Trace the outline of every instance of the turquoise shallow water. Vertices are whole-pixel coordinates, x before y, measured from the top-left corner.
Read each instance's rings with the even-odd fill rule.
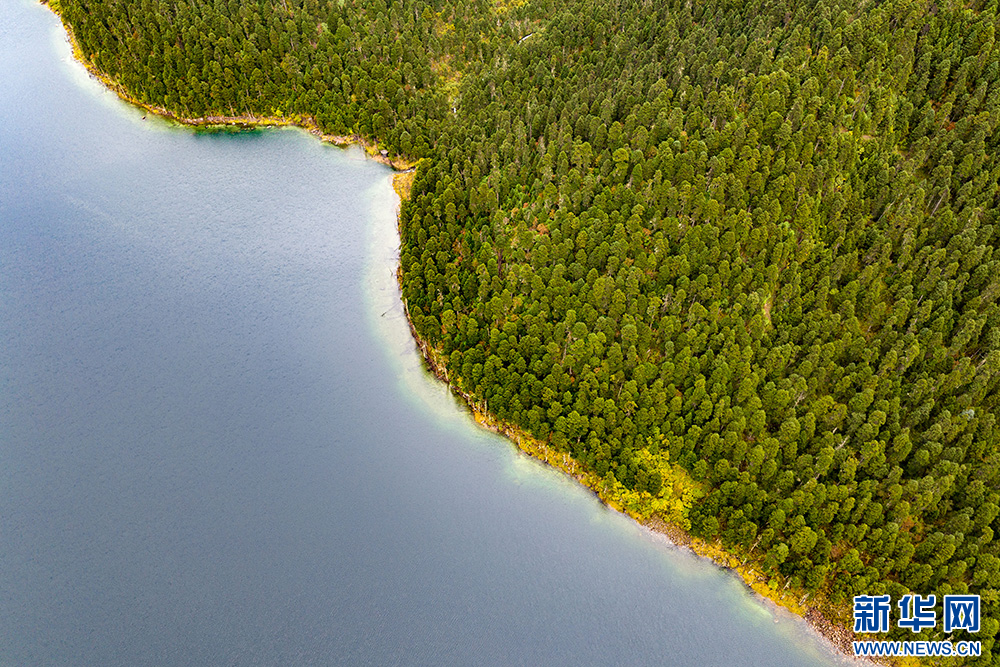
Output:
[[[390,172],[354,151],[325,146],[295,130],[204,134],[168,125],[120,103],[73,62],[58,21],[43,7],[20,0],[0,0],[0,583],[0,663],[21,665],[534,664],[830,665],[840,661],[800,623],[748,595],[740,582],[601,506],[589,492],[476,427],[452,397],[423,370],[402,316],[393,276],[396,242]]]

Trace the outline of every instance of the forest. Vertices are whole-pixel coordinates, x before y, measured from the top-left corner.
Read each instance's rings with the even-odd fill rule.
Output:
[[[140,101],[188,116],[257,114],[308,119],[327,133],[358,137],[417,163],[411,194],[400,210],[402,292],[413,325],[455,385],[483,410],[572,458],[605,484],[648,502],[663,518],[754,561],[775,588],[792,589],[841,615],[854,594],[980,594],[983,620],[979,633],[926,631],[919,638],[982,640],[984,656],[966,664],[1000,664],[994,644],[1000,621],[1000,430],[1000,221],[998,217],[1000,90],[997,1],[696,0],[471,0],[59,0],[55,7],[71,27],[85,58]],[[888,638],[913,638],[897,627]]]

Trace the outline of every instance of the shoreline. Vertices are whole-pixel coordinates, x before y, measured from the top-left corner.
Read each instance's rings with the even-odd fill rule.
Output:
[[[794,602],[794,596],[770,589],[765,575],[754,568],[749,554],[742,562],[737,554],[725,549],[718,543],[709,543],[691,535],[682,527],[668,521],[656,514],[644,519],[610,497],[602,479],[586,469],[567,452],[558,452],[515,426],[497,418],[478,407],[474,397],[452,383],[435,350],[418,335],[410,318],[406,301],[402,296],[401,266],[397,264],[396,277],[407,325],[428,370],[454,394],[460,397],[479,426],[507,438],[522,452],[566,474],[595,494],[604,505],[627,516],[652,533],[665,537],[672,545],[689,551],[738,577],[755,597],[804,619],[807,627],[842,656],[853,659],[857,664],[898,664],[889,662],[865,662],[855,657],[851,645],[854,635],[848,628],[827,618],[817,605],[806,607]],[[84,55],[70,26],[59,11],[58,0],[39,0],[60,20],[75,58],[94,78],[128,104],[165,119],[186,126],[205,129],[235,127],[244,129],[294,127],[304,130],[322,142],[344,147],[358,144],[368,157],[395,170],[392,184],[400,202],[408,198],[416,161],[400,157],[392,158],[381,154],[377,146],[358,135],[347,136],[324,133],[312,117],[297,115],[288,116],[222,115],[191,117],[138,100],[123,86],[95,67]],[[399,222],[397,207],[397,234]]]
[[[84,54],[71,27],[59,11],[58,0],[38,0],[41,4],[49,9],[58,18],[64,29],[74,57],[91,75],[122,100],[133,106],[159,117],[185,126],[205,129],[235,127],[246,129],[289,127],[296,127],[311,134],[322,142],[344,147],[356,145],[362,148],[368,158],[385,165],[398,172],[405,172],[415,168],[416,160],[400,156],[392,157],[382,154],[377,145],[358,135],[336,135],[323,132],[316,123],[314,118],[296,114],[288,116],[280,115],[273,116],[265,115],[258,116],[251,113],[240,115],[215,115],[196,117],[186,116],[166,108],[146,103],[133,96],[126,88],[91,63]]]
[[[664,537],[674,546],[688,551],[737,577],[754,597],[801,618],[809,629],[841,656],[853,660],[855,664],[869,664],[892,665],[897,663],[862,659],[854,655],[852,643],[856,636],[850,629],[827,618],[817,605],[803,606],[794,604],[788,595],[780,596],[783,592],[773,591],[768,587],[766,575],[746,564],[751,560],[741,561],[738,555],[725,549],[718,543],[709,543],[691,535],[687,530],[654,514],[644,520],[610,498],[597,475],[588,471],[567,452],[558,452],[514,426],[478,409],[474,397],[452,383],[435,349],[430,346],[418,335],[410,318],[407,302],[403,298],[403,310],[412,336],[429,371],[455,395],[461,398],[477,425],[508,439],[522,452],[569,476],[593,493],[607,507],[627,516],[651,533]],[[401,289],[401,268],[397,266],[396,277]]]

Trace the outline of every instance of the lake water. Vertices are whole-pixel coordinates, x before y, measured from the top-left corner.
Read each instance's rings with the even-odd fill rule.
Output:
[[[391,172],[355,151],[326,146],[296,130],[205,134],[146,118],[107,92],[73,61],[60,24],[45,8],[23,0],[0,0],[0,661],[10,665],[585,664],[730,665],[828,665],[842,662],[799,621],[750,596],[738,580],[603,507],[589,492],[477,427],[446,390],[423,370],[402,315],[393,277],[397,245]]]

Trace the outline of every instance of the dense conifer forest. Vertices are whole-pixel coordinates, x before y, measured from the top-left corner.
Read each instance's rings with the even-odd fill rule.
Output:
[[[794,0],[566,0],[396,0],[60,0],[58,9],[72,27],[85,57],[140,101],[190,116],[263,114],[310,119],[328,133],[356,136],[419,162],[411,195],[400,210],[402,289],[416,332],[433,347],[451,382],[483,409],[574,459],[609,485],[701,537],[754,560],[773,585],[842,610],[855,594],[979,593],[983,602],[982,630],[950,638],[983,640],[982,664],[994,664],[993,639],[1000,627],[1000,423],[1000,221],[998,217],[1000,90],[997,2]],[[920,638],[944,638],[940,625]]]

